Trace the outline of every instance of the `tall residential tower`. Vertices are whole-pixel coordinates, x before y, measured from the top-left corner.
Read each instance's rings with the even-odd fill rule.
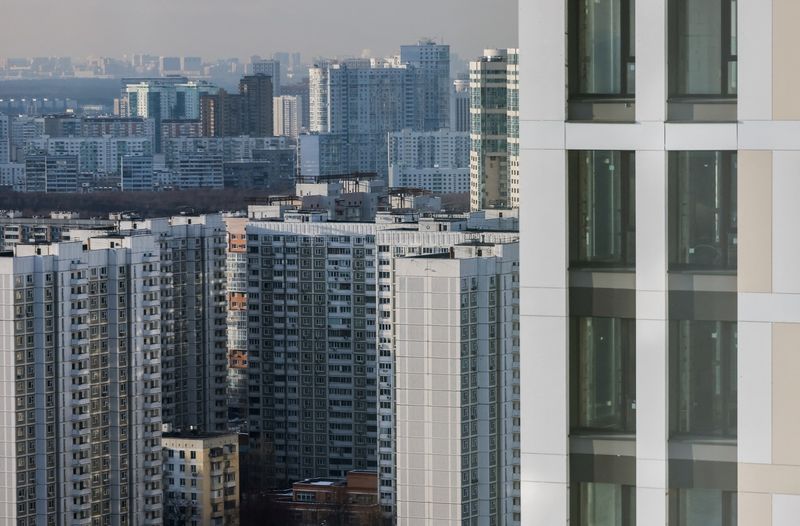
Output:
[[[800,507],[797,400],[800,332],[800,243],[794,229],[800,218],[800,98],[796,97],[799,5],[791,0],[692,1],[652,0],[632,1],[532,1],[520,2],[521,71],[520,86],[521,153],[526,173],[522,180],[521,238],[522,318],[522,509],[524,525],[663,525],[788,526],[796,523]]]

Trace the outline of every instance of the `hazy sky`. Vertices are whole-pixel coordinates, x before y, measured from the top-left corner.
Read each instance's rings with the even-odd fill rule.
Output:
[[[300,51],[308,58],[315,56],[359,55],[367,47],[375,57],[398,51],[400,43],[413,43],[423,36],[442,39],[464,58],[476,57],[484,47],[512,47],[517,45],[517,0],[128,0],[1,0],[0,33],[0,56],[119,56],[132,53],[150,53],[158,55],[199,55],[205,58],[267,56],[276,51]]]

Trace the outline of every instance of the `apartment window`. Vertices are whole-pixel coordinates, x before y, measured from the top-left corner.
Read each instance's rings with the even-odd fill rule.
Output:
[[[695,270],[736,270],[737,259],[737,154],[731,151],[669,152],[669,208],[670,270],[682,269]]]
[[[619,318],[593,317],[574,317],[570,319],[571,327],[571,414],[572,428],[577,430],[628,433],[635,433],[635,320]]]
[[[716,321],[672,320],[670,324],[670,427],[673,436],[685,435],[707,437],[735,438],[737,431],[737,326],[735,322]]]
[[[633,526],[635,522],[635,487],[631,486],[610,483],[592,482],[580,482],[573,485],[570,492],[571,504],[570,523],[579,526]]]
[[[715,121],[723,120],[732,121],[736,120],[737,68],[737,33],[736,0],[669,0],[668,26],[669,56],[668,60],[669,80],[669,119],[676,120]]]
[[[737,491],[727,491],[716,489],[694,488],[672,488],[669,492],[669,508],[670,526],[737,526]]]
[[[569,0],[569,60],[570,120],[613,120],[634,121],[635,67],[634,38],[635,23],[634,0]]]
[[[635,261],[635,152],[621,151],[571,151],[569,155],[570,229],[570,262],[572,267],[634,267]]]

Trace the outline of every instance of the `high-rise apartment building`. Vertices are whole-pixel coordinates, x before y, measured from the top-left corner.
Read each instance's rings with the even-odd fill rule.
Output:
[[[342,134],[323,133],[301,134],[298,139],[298,173],[300,177],[312,177],[340,175],[348,172],[346,135]]]
[[[175,431],[186,431],[193,429],[210,432],[227,430],[226,385],[227,369],[226,298],[225,294],[226,278],[226,230],[220,215],[186,215],[137,221],[120,221],[119,231],[124,236],[153,235],[158,245],[160,256],[161,318],[160,335],[163,352],[161,358],[162,420]]]
[[[25,192],[69,192],[73,193],[78,191],[79,160],[77,155],[64,155],[32,154],[25,157]]]
[[[273,95],[278,96],[282,95],[281,88],[283,72],[282,63],[279,59],[259,59],[251,62],[250,67],[251,70],[249,74],[254,75],[264,75],[268,76],[272,79]]]
[[[243,77],[240,82],[239,86],[242,108],[242,133],[255,137],[267,137],[273,135],[273,90],[272,77],[264,74],[257,74]]]
[[[450,95],[450,130],[456,132],[470,132],[470,110],[469,79],[455,79],[453,83]]]
[[[247,353],[248,346],[247,257],[247,246],[245,229],[248,219],[237,217],[224,217],[227,233],[226,288],[228,301],[227,316],[227,333],[228,365],[227,390],[228,394],[227,406],[231,428],[240,427],[240,423],[247,415],[248,366]]]
[[[410,333],[406,330],[401,334],[398,324],[397,298],[403,292],[398,286],[397,261],[406,258],[449,257],[451,249],[460,243],[481,241],[491,243],[515,243],[518,237],[516,233],[491,232],[484,230],[488,223],[479,221],[471,225],[471,221],[464,218],[412,220],[395,224],[380,222],[377,236],[378,284],[377,330],[378,352],[378,454],[380,504],[385,516],[394,517],[394,522],[400,524],[413,522],[397,520],[397,500],[398,480],[407,485],[411,476],[419,473],[418,468],[397,461],[397,430],[399,426],[407,426],[414,417],[410,412],[397,413],[396,405],[398,400],[407,405],[407,397],[398,398],[397,363],[399,339],[407,339]],[[406,391],[411,387],[404,382],[401,388]],[[507,334],[510,343],[515,344],[511,334]],[[507,438],[519,440],[512,432]]]
[[[25,164],[21,163],[7,163],[5,164],[0,164],[0,186],[17,191],[25,191]]]
[[[376,465],[376,320],[375,224],[366,223],[321,223],[254,221],[247,225],[248,377],[248,424],[251,447],[256,450],[269,443],[274,444],[274,458],[261,470],[264,486],[316,476],[341,477],[353,469],[374,469]]]
[[[520,427],[519,413],[518,264],[518,244],[490,244],[479,241],[455,244],[448,253],[396,258],[394,268],[394,378],[396,465],[396,520],[399,525],[468,524],[520,524],[519,451]]]
[[[122,96],[127,113],[122,117],[140,117],[154,120],[155,138],[155,152],[161,152],[160,130],[162,120],[175,119],[182,119],[195,120],[200,118],[200,99],[203,94],[217,94],[218,88],[204,81],[190,81],[184,77],[169,77],[154,79],[123,79],[123,85]]]
[[[343,173],[358,172],[376,172],[386,181],[388,175],[387,152],[387,133],[407,128],[417,129],[417,106],[419,83],[414,66],[392,64],[384,61],[356,59],[342,62],[321,65],[310,69],[310,114],[312,132],[337,134],[343,137],[345,146]]]
[[[0,485],[7,497],[1,506],[4,523],[23,525],[161,524],[161,368],[159,279],[160,275],[159,248],[151,235],[125,239],[108,237],[70,243],[19,245],[0,259],[0,303],[6,364],[2,369],[3,389],[3,454],[7,459]]]
[[[679,0],[631,2],[535,1],[520,3],[522,156],[526,172],[522,200],[522,389],[523,523],[535,526],[576,524],[789,526],[796,523],[800,506],[800,458],[797,453],[798,343],[800,334],[797,221],[800,161],[800,101],[795,95],[798,3],[787,1],[693,2]]]
[[[11,120],[6,114],[0,114],[0,166],[9,163],[11,159],[10,154],[11,142],[10,144]]]
[[[83,173],[88,173],[109,175],[118,173],[121,159],[126,156],[136,157],[153,156],[153,146],[150,138],[141,136],[129,137],[52,137],[43,135],[29,140],[26,144],[26,151],[35,154],[46,154],[50,156],[72,156],[78,159],[78,170]]]
[[[119,168],[118,172],[121,191],[153,191],[153,156],[123,156],[119,162]]]
[[[445,129],[429,132],[405,129],[399,132],[391,132],[388,137],[389,175],[389,187],[408,187],[425,189],[437,194],[469,192],[470,173],[469,168],[470,146],[470,138],[468,133],[455,132]]]
[[[200,116],[202,136],[207,137],[224,137],[241,135],[243,131],[243,114],[242,99],[240,94],[229,94],[225,89],[221,89],[215,94],[205,94],[201,96],[200,105]]]
[[[273,116],[274,120],[273,130],[276,136],[288,136],[296,139],[302,131],[302,119],[303,111],[302,100],[300,96],[293,96],[285,95],[274,98]]]
[[[470,63],[470,88],[471,144],[470,167],[471,176],[470,187],[470,205],[472,210],[491,208],[512,208],[512,195],[518,194],[518,189],[512,189],[511,164],[509,145],[517,142],[510,140],[511,131],[518,127],[518,111],[516,107],[519,93],[516,89],[517,65],[517,49],[487,49],[482,57]],[[518,161],[516,167],[515,185],[518,182]],[[513,151],[518,152],[518,145]]]
[[[421,40],[417,45],[401,45],[400,58],[401,63],[412,65],[418,78],[420,89],[415,99],[418,106],[416,112],[417,122],[415,126],[418,130],[429,131],[439,130],[449,126],[450,118],[450,46],[445,44],[438,44],[431,40]]]

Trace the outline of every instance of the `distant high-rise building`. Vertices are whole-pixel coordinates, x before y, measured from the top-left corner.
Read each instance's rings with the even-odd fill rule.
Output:
[[[437,194],[469,192],[470,172],[469,168],[470,148],[470,138],[467,132],[458,133],[445,129],[437,131],[412,131],[407,129],[389,134],[388,152],[389,158],[389,187],[409,187],[425,189]]]
[[[415,71],[419,78],[419,89],[416,98],[418,106],[416,116],[418,120],[417,128],[426,131],[437,130],[448,127],[450,110],[449,100],[450,96],[450,46],[445,44],[437,44],[431,40],[423,40],[415,45],[401,45],[400,62],[414,66]]]
[[[11,159],[10,154],[10,150],[11,146],[10,137],[11,128],[10,123],[10,118],[6,115],[0,113],[0,165],[9,163]]]
[[[108,135],[114,137],[146,137],[151,140],[151,144],[155,144],[155,125],[154,120],[137,117],[84,117],[81,122],[81,130],[80,135],[83,137],[102,137]]]
[[[452,90],[450,96],[450,130],[457,132],[470,132],[470,110],[469,79],[456,79],[453,83]]]
[[[472,148],[470,162],[471,177],[470,188],[470,204],[473,211],[488,208],[512,208],[512,195],[518,195],[519,162],[515,162],[515,188],[512,187],[509,153],[509,129],[518,128],[518,114],[516,98],[513,93],[519,93],[516,87],[517,67],[517,49],[493,49],[485,51],[484,56],[470,63],[471,137]],[[516,90],[511,94],[510,86]],[[514,151],[518,152],[518,145]]]
[[[221,153],[198,150],[194,152],[182,153],[172,163],[175,169],[177,186],[182,189],[197,188],[223,188],[224,184],[223,157]]]
[[[25,162],[25,192],[78,192],[79,158],[75,155],[63,155],[33,154],[27,156]]]
[[[274,121],[273,130],[276,136],[288,136],[296,139],[302,130],[302,117],[303,111],[301,98],[297,96],[282,95],[274,98],[274,106],[273,111]]]
[[[73,114],[55,114],[42,117],[45,134],[51,137],[61,137],[80,136],[81,133],[82,119]]]
[[[284,84],[281,89],[281,95],[297,96],[300,100],[302,109],[301,124],[301,129],[310,130],[309,88],[309,79],[306,74],[305,78],[299,79],[293,84]]]
[[[183,77],[172,77],[170,78],[137,80],[139,79],[123,80],[123,98],[127,99],[123,106],[127,108],[127,117],[139,117],[153,119],[156,132],[155,152],[161,153],[161,139],[159,131],[163,120],[174,119],[200,120],[200,100],[202,95],[218,93],[218,88],[203,81],[189,81]]]
[[[298,139],[298,176],[303,177],[312,177],[336,175],[340,175],[348,172],[346,136],[342,134],[325,133],[319,134],[315,133],[300,135]]]
[[[65,155],[74,156],[78,159],[78,170],[82,173],[90,173],[106,175],[117,174],[119,166],[119,160],[124,156],[148,156],[153,154],[150,138],[144,137],[59,137],[51,138],[45,135],[29,140],[25,149],[32,154],[43,153],[53,156],[61,156]]]
[[[407,65],[398,66],[383,61],[357,59],[331,64],[324,64],[310,69],[310,104],[311,132],[338,134],[344,136],[346,151],[343,159],[345,172],[375,172],[386,181],[388,177],[387,134],[405,128],[417,129],[417,114],[416,95],[418,91],[417,77],[413,66]]]
[[[238,94],[229,94],[225,89],[221,89],[215,94],[204,94],[201,98],[200,107],[202,135],[206,137],[224,137],[240,135],[243,131],[243,110],[242,97]]]
[[[160,72],[162,76],[171,75],[179,75],[182,71],[181,57],[168,57],[162,56],[159,60]]]
[[[272,79],[273,95],[276,96],[282,95],[281,89],[283,78],[282,79],[283,71],[282,64],[287,64],[278,59],[259,59],[252,62],[250,66],[251,71],[250,72],[251,75],[264,75],[268,76]]]
[[[187,137],[194,138],[203,136],[202,120],[164,120],[161,124],[161,138],[162,144],[166,144],[168,140],[176,138]],[[201,104],[205,97],[201,96]]]
[[[273,135],[273,90],[272,77],[265,74],[256,74],[243,77],[240,81],[239,86],[242,108],[242,132],[253,137],[267,137]]]
[[[120,158],[120,165],[119,169],[120,179],[120,191],[153,191],[153,156],[129,156],[127,155]]]
[[[4,164],[0,164],[0,186],[19,192],[25,192],[25,163],[6,163]]]
[[[161,305],[159,300],[160,256],[158,245],[151,235],[132,238],[100,238],[71,243],[18,245],[13,252],[0,257],[2,344],[8,362],[0,374],[7,387],[0,397],[5,408],[2,425],[4,447],[13,460],[1,471],[0,490],[7,495],[3,507],[4,522],[11,524],[68,524],[162,525],[161,452],[161,342],[157,336],[161,322]]]
[[[182,73],[189,75],[197,75],[202,73],[203,67],[203,61],[201,57],[183,57],[182,62]]]

